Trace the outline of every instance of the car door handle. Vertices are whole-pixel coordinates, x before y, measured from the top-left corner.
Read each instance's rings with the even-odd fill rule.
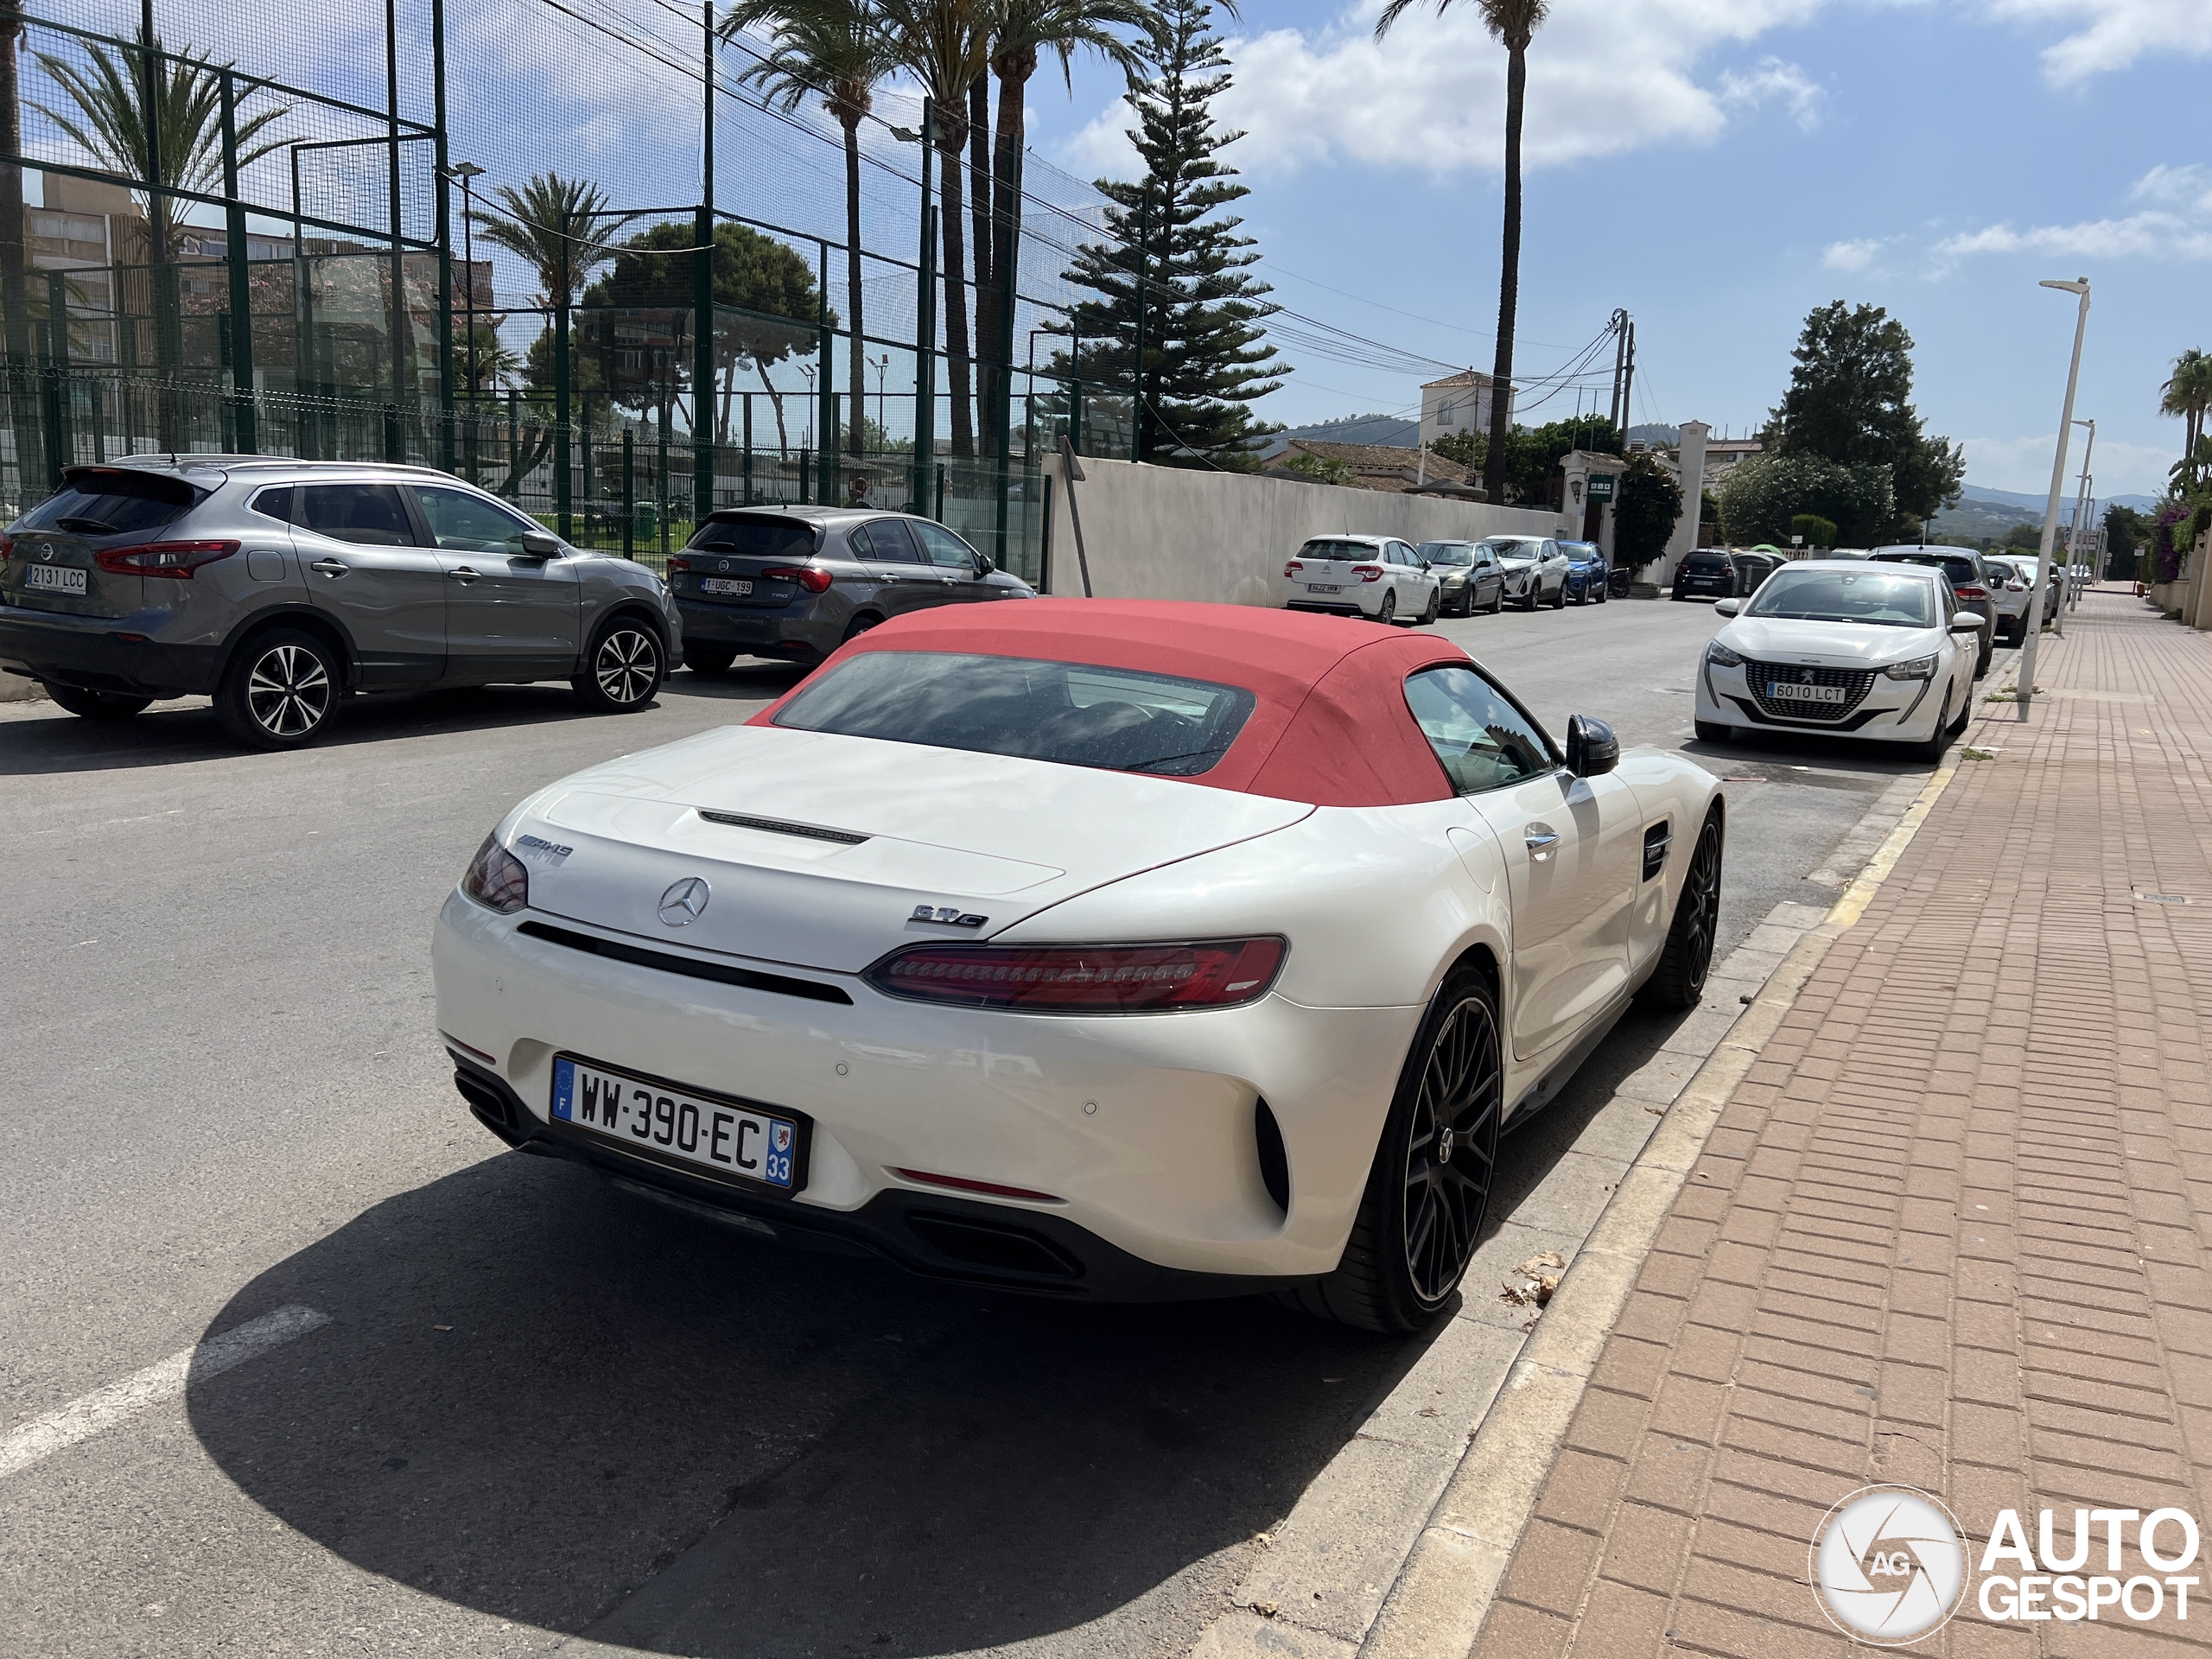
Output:
[[[451,578],[466,584],[472,582],[478,578],[480,573],[470,567],[464,565],[454,569],[448,573]]]
[[[348,573],[349,568],[346,563],[334,558],[325,558],[315,562],[310,568],[322,575],[331,578],[341,577]]]
[[[1529,852],[1533,861],[1545,861],[1550,859],[1561,837],[1548,825],[1539,823],[1528,825],[1524,832],[1524,844]]]

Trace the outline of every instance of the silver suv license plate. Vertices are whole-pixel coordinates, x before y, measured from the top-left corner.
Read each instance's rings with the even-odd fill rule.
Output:
[[[33,564],[26,570],[24,582],[25,589],[54,592],[81,595],[87,593],[87,573],[84,569],[44,564]]]
[[[564,1056],[555,1058],[551,1117],[642,1152],[651,1152],[730,1178],[756,1182],[786,1193],[803,1186],[803,1133],[797,1121],[728,1100]]]

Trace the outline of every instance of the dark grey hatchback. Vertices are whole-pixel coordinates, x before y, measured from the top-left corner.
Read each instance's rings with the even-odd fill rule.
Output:
[[[728,508],[712,513],[667,567],[669,586],[683,620],[684,661],[697,672],[724,672],[739,655],[815,663],[857,634],[890,618],[943,605],[1035,597],[1028,583],[1001,569],[941,524],[912,515],[826,506]]]

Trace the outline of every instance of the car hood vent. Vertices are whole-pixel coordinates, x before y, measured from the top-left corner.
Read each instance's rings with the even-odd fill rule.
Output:
[[[848,845],[860,845],[872,838],[868,836],[817,826],[755,817],[701,808],[698,815],[708,822],[735,827]]]

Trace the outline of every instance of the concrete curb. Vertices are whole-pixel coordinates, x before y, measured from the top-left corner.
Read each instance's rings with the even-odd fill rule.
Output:
[[[1577,1255],[1424,1527],[1357,1653],[1361,1659],[1433,1659],[1471,1653],[1518,1540],[1537,1503],[1575,1408],[1653,1240],[1725,1105],[1836,938],[1857,922],[1957,771],[1955,761],[1939,768],[1822,923],[1799,940],[1759,994],[1685,1088],[1624,1178]]]

